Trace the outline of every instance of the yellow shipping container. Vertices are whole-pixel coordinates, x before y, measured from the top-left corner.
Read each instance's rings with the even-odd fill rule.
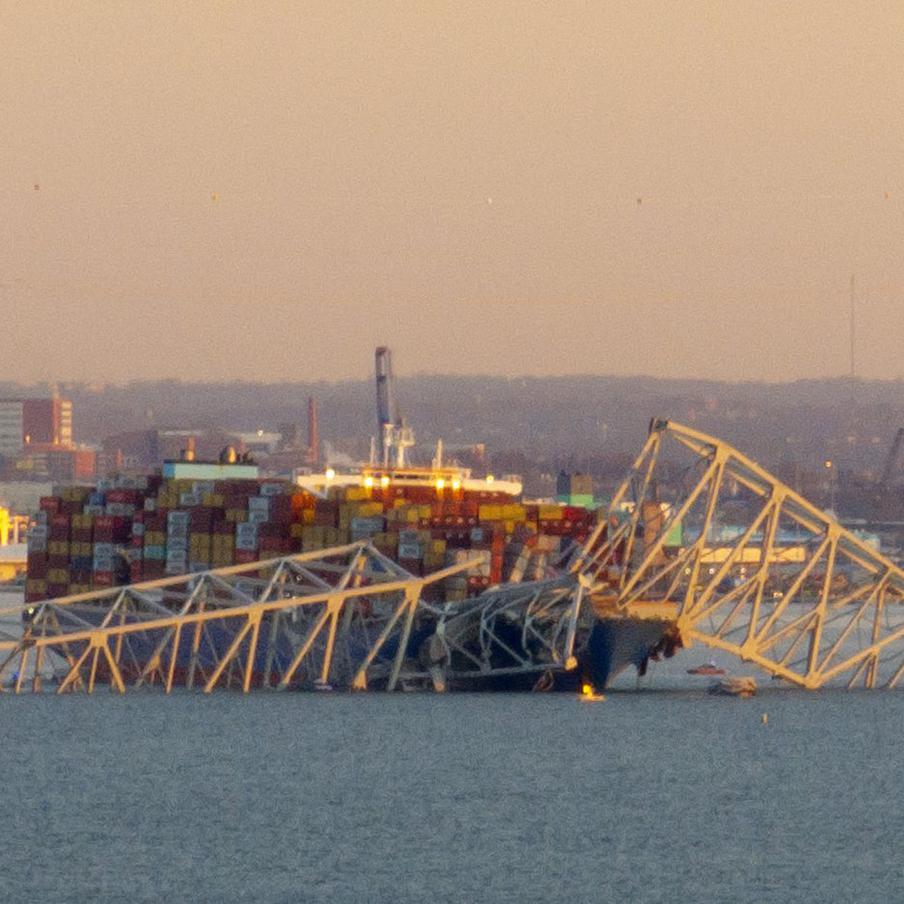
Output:
[[[70,553],[70,545],[68,541],[51,540],[48,544],[48,555],[69,557]]]
[[[527,518],[527,511],[526,506],[512,503],[502,506],[504,520],[523,521]]]
[[[494,504],[480,504],[478,511],[478,517],[481,522],[503,520],[502,512],[503,506]]]
[[[166,533],[158,531],[147,531],[144,536],[144,546],[162,546],[166,545]]]
[[[220,493],[207,493],[202,496],[202,505],[215,508],[222,508],[225,501],[225,496]]]
[[[538,516],[539,520],[561,520],[563,517],[563,508],[557,505],[541,504],[538,510]]]
[[[355,501],[366,500],[370,498],[371,494],[371,490],[366,487],[351,486],[346,488],[345,499],[350,502]]]

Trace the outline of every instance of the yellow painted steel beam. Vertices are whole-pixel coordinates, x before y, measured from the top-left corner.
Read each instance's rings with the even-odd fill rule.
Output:
[[[648,442],[616,496],[620,507],[635,489],[627,531],[616,532],[603,546],[576,558],[587,566],[587,577],[598,580],[591,563],[603,559],[622,562],[616,604],[625,613],[640,600],[659,599],[682,605],[675,623],[686,642],[694,641],[732,653],[802,687],[815,688],[851,673],[851,685],[865,672],[868,688],[876,685],[884,655],[904,648],[904,570],[843,527],[746,456],[717,439],[670,421],[653,421]],[[672,439],[697,459],[700,472],[678,500],[653,523],[653,535],[642,514],[658,505],[659,464],[667,459],[666,441]],[[707,542],[731,482],[765,501],[759,507],[747,505],[742,533],[721,547]],[[667,534],[688,522],[697,533],[693,543],[677,550],[665,547]],[[781,523],[812,538],[814,545],[778,546],[777,539]],[[636,562],[632,550],[642,534],[644,552]],[[805,640],[808,644],[803,661],[790,663]],[[871,624],[871,641],[864,643],[860,625]],[[741,569],[741,578],[724,588],[725,578]],[[705,581],[700,581],[703,565],[716,565]],[[892,685],[904,676],[904,665],[889,679]],[[882,627],[893,610],[895,623]],[[756,566],[748,577],[741,566]],[[607,523],[617,514],[613,504]],[[817,582],[818,590],[811,595],[810,585]],[[703,509],[697,503],[705,493]]]

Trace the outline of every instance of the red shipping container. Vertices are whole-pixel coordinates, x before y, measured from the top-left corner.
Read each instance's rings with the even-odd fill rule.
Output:
[[[276,496],[270,497],[270,520],[274,522],[283,523],[291,523],[294,516],[291,497],[287,496]]]
[[[399,559],[398,564],[407,571],[415,575],[423,575],[423,566],[421,560],[409,559]]]
[[[143,580],[147,581],[159,579],[165,577],[165,562],[162,560],[144,560],[142,564],[143,572]]]
[[[192,532],[209,533],[213,520],[213,509],[208,507],[196,507],[191,510],[189,520]]]
[[[143,505],[143,496],[141,491],[132,489],[114,489],[106,492],[106,499],[107,503],[113,503],[137,505]]]
[[[152,514],[145,514],[144,518],[145,532],[166,532],[167,528],[167,516],[159,513]]]
[[[292,551],[290,539],[284,536],[278,537],[261,538],[260,543],[260,548],[262,555],[264,552],[273,553],[287,553]]]
[[[49,526],[49,538],[52,540],[68,540],[70,537],[70,517],[67,515],[57,514],[51,516]]]
[[[131,519],[124,516],[103,515],[96,518],[94,524],[94,542],[128,543],[131,537]]]
[[[41,553],[28,553],[27,558],[27,578],[41,579],[46,577],[48,565],[47,555]]]
[[[58,512],[60,504],[62,500],[58,497],[54,496],[48,497],[41,497],[39,501],[39,506],[41,510],[53,514]]]
[[[248,564],[258,561],[259,557],[259,553],[254,550],[249,550],[237,549],[235,552],[235,560],[236,564]]]

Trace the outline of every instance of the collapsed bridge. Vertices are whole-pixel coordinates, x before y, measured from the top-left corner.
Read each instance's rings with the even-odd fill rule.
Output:
[[[679,424],[655,419],[644,446],[593,533],[558,574],[543,580],[502,584],[461,602],[435,602],[429,588],[475,567],[471,560],[422,576],[412,574],[366,542],[11,607],[0,612],[0,679],[10,691],[93,692],[97,686],[125,689],[278,689],[417,690],[574,688],[586,681],[602,687],[617,670],[695,644],[730,653],[795,686],[895,687],[904,673],[904,570],[730,445]]]

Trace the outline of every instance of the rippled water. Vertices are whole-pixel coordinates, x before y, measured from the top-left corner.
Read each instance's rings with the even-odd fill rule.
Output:
[[[814,693],[769,689],[751,701],[712,697],[700,692],[614,692],[605,702],[588,704],[560,695],[493,696],[241,694],[192,695],[0,696],[4,822],[2,900],[264,901],[273,902],[894,901],[903,896],[900,801],[904,798],[904,692]]]

